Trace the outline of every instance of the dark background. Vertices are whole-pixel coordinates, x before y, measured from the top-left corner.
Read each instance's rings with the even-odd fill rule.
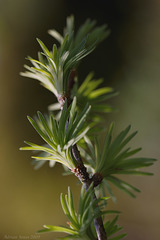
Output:
[[[26,119],[27,115],[33,116],[37,110],[45,112],[49,104],[53,103],[55,99],[51,93],[40,86],[37,81],[21,77],[18,72],[24,71],[23,65],[27,63],[25,57],[29,55],[37,59],[37,53],[40,49],[35,37],[39,38],[49,47],[53,46],[52,38],[47,34],[47,30],[54,28],[62,32],[66,18],[69,14],[74,14],[77,28],[88,18],[95,19],[99,25],[107,23],[111,31],[109,38],[105,41],[89,56],[81,63],[79,74],[82,80],[93,69],[97,78],[104,77],[106,85],[114,88],[121,93],[112,101],[112,105],[119,109],[118,112],[107,115],[105,128],[111,120],[115,121],[116,133],[131,123],[133,131],[138,129],[139,133],[132,142],[132,146],[144,148],[140,155],[159,159],[160,152],[159,148],[160,136],[160,103],[159,99],[160,85],[160,4],[158,0],[104,1],[34,0],[0,0],[0,132],[0,186],[1,190],[0,205],[0,239],[43,239],[48,240],[55,239],[58,234],[35,235],[35,231],[42,228],[42,224],[63,225],[66,221],[60,206],[59,197],[61,192],[66,193],[68,184],[70,186],[77,202],[79,190],[75,176],[61,177],[62,169],[57,163],[54,169],[49,168],[47,163],[42,169],[35,171],[31,165],[30,152],[20,152],[19,147],[23,146],[23,140],[39,141],[38,137]],[[160,165],[158,161],[150,170],[156,174],[152,177],[127,177],[127,181],[141,189],[142,193],[138,194],[136,199],[132,199],[114,188],[114,192],[117,197],[117,203],[113,204],[111,200],[108,208],[122,210],[118,223],[123,226],[128,235],[126,239],[133,240],[158,240],[160,233],[159,227],[160,221],[160,193],[159,189],[160,177]]]

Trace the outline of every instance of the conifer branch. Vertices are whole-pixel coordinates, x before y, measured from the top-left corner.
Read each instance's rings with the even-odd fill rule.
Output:
[[[66,174],[74,173],[80,181],[82,185],[79,201],[79,207],[77,213],[74,207],[72,192],[68,187],[68,195],[61,194],[61,203],[63,211],[69,221],[67,227],[44,225],[44,228],[38,232],[61,232],[69,234],[62,239],[73,239],[77,238],[82,240],[86,239],[97,240],[109,240],[114,239],[119,240],[125,237],[126,233],[118,234],[122,228],[117,225],[118,216],[119,212],[114,210],[103,210],[109,197],[106,197],[106,189],[111,198],[116,199],[108,182],[112,183],[117,187],[134,198],[135,196],[134,192],[139,193],[139,189],[124,181],[117,177],[115,174],[153,175],[151,173],[138,170],[141,168],[151,166],[157,159],[142,157],[134,157],[142,148],[131,149],[126,146],[136,134],[137,132],[128,135],[131,127],[129,126],[125,129],[114,139],[112,139],[113,125],[112,123],[106,135],[103,147],[99,144],[98,138],[96,135],[100,130],[97,124],[102,123],[101,113],[103,115],[114,109],[105,101],[117,94],[111,87],[99,87],[104,79],[93,79],[93,73],[89,73],[80,86],[78,86],[78,77],[77,70],[81,60],[93,51],[99,43],[107,37],[109,32],[106,25],[100,27],[96,27],[96,21],[87,20],[75,34],[74,27],[74,17],[71,16],[67,18],[66,26],[62,35],[52,28],[48,33],[60,43],[58,48],[55,43],[51,52],[40,39],[37,40],[42,50],[38,55],[38,60],[28,57],[32,67],[25,65],[26,71],[20,75],[38,80],[42,85],[53,93],[57,99],[57,103],[51,105],[49,114],[44,117],[42,113],[38,111],[37,116],[33,118],[27,117],[31,124],[44,141],[44,145],[41,145],[26,141],[27,146],[21,148],[21,150],[31,150],[39,155],[33,156],[36,169],[42,166],[45,162],[49,161],[49,164],[52,168],[56,162],[61,163],[64,168]],[[117,214],[112,220],[103,221],[102,216],[108,214]],[[94,141],[88,133],[95,137]],[[95,192],[95,188],[98,193],[97,198]],[[54,113],[58,110],[58,114]]]

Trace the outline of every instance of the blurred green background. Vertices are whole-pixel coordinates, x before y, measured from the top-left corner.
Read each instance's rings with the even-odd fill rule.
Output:
[[[100,0],[96,1],[48,0],[0,0],[0,133],[0,187],[1,191],[0,204],[0,239],[40,239],[50,240],[56,239],[57,234],[35,235],[35,231],[42,228],[43,224],[63,225],[66,221],[61,209],[59,198],[61,192],[66,193],[68,184],[73,191],[76,202],[79,194],[79,187],[74,176],[62,177],[62,168],[57,164],[54,169],[49,168],[47,164],[36,172],[31,164],[30,152],[20,152],[19,147],[23,146],[23,140],[39,141],[38,137],[26,119],[27,115],[33,116],[37,110],[45,112],[48,105],[52,104],[55,100],[51,93],[44,89],[36,81],[20,77],[19,72],[24,70],[23,66],[26,62],[25,58],[28,54],[36,59],[39,48],[36,37],[40,38],[47,46],[51,47],[52,39],[47,33],[48,29],[55,28],[61,32],[64,26],[66,17],[71,14],[75,15],[77,27],[89,17],[97,20],[98,24],[108,23],[111,33],[110,37],[98,47],[96,51],[86,58],[80,66],[80,73],[81,78],[85,77],[90,71],[94,70],[97,78],[104,77],[106,85],[113,87],[120,92],[119,96],[112,100],[112,105],[118,108],[118,112],[107,115],[106,126],[114,119],[118,131],[131,123],[133,131],[138,129],[139,133],[132,142],[133,146],[144,148],[140,155],[156,158],[160,157],[160,31],[160,0],[144,0],[118,1]],[[141,189],[142,193],[138,194],[136,199],[132,199],[122,192],[114,190],[118,200],[115,205],[110,201],[109,207],[122,211],[119,222],[128,233],[127,240],[159,240],[160,232],[160,162],[149,169],[156,174],[152,177],[127,177],[128,181]]]

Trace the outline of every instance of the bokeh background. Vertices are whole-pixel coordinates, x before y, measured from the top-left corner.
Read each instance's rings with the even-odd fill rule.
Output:
[[[1,191],[0,200],[0,239],[40,239],[50,240],[56,239],[57,234],[35,235],[35,231],[42,228],[43,224],[63,225],[66,221],[61,209],[59,198],[61,192],[66,193],[68,184],[72,189],[77,202],[79,191],[79,187],[74,176],[62,177],[63,169],[57,164],[54,169],[49,168],[47,163],[41,170],[35,171],[32,166],[29,152],[20,152],[19,147],[23,146],[23,140],[39,141],[38,137],[26,119],[27,115],[33,116],[37,110],[45,112],[48,105],[56,101],[51,93],[41,87],[36,81],[21,77],[18,73],[24,70],[23,65],[27,62],[25,58],[28,54],[36,59],[39,47],[35,39],[38,37],[50,47],[52,46],[52,39],[47,33],[48,29],[55,28],[62,33],[66,17],[74,13],[77,27],[88,18],[97,19],[98,24],[108,23],[111,33],[109,38],[104,42],[81,64],[79,73],[82,79],[93,69],[97,78],[104,77],[106,86],[111,86],[121,93],[110,102],[120,111],[107,115],[105,128],[113,120],[116,124],[116,133],[131,123],[133,131],[138,129],[139,133],[132,142],[133,146],[144,148],[140,155],[159,159],[160,153],[160,30],[160,0],[142,0],[118,1],[100,0],[96,1],[48,0],[0,0],[0,187]],[[117,203],[113,204],[111,200],[108,207],[122,211],[118,223],[123,226],[128,235],[126,239],[133,240],[159,240],[160,230],[160,163],[156,163],[150,170],[155,173],[153,177],[127,177],[128,181],[141,189],[142,193],[138,194],[136,199],[132,199],[124,193],[114,189],[114,192],[117,196]]]

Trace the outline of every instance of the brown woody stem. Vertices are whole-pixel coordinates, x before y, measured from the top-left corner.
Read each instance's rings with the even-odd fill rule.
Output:
[[[94,174],[92,178],[90,178],[86,168],[84,165],[80,155],[80,153],[77,147],[77,145],[74,145],[72,148],[72,152],[73,156],[77,163],[77,164],[76,168],[72,169],[72,171],[75,175],[80,181],[84,186],[85,190],[87,191],[92,182],[94,183],[93,186],[93,200],[97,198],[96,197],[94,190],[94,187],[98,186],[101,182],[103,178],[101,174],[98,173]],[[103,222],[101,216],[94,219],[94,223],[97,234],[98,240],[107,240],[107,235],[104,228]],[[77,74],[75,70],[73,70],[70,75],[68,89],[69,89],[68,92],[67,96],[58,96],[58,98],[57,98],[61,106],[61,110],[62,110],[66,99],[68,100],[68,106],[71,102],[69,97],[71,89],[73,85],[75,76]]]
[[[76,145],[74,145],[72,149],[72,152],[75,159],[78,162],[78,166],[74,169],[72,169],[72,172],[77,176],[84,186],[85,190],[87,191],[91,183],[96,179],[96,180],[93,185],[93,186],[97,186],[99,180],[99,184],[101,182],[103,178],[102,177],[99,173],[98,175],[98,179],[96,176],[98,174],[96,174],[91,178],[90,178],[86,168],[84,165],[79,152]],[[94,223],[97,234],[98,240],[107,240],[107,235],[104,228],[103,222],[101,216],[94,219]],[[95,192],[92,199],[96,199],[96,197]],[[94,192],[94,188],[93,187],[93,192]]]

